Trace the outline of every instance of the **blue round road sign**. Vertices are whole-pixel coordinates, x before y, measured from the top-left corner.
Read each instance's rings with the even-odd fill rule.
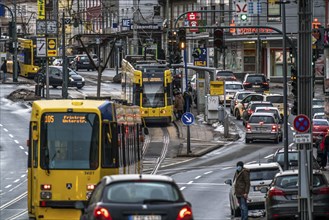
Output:
[[[309,130],[310,126],[310,119],[305,115],[301,114],[297,116],[296,116],[293,122],[294,129],[299,132],[307,132]]]
[[[181,118],[182,123],[186,125],[190,125],[194,123],[194,115],[192,113],[188,112],[187,112],[183,114]]]

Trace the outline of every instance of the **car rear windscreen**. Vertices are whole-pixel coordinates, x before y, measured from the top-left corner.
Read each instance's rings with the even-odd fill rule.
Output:
[[[268,101],[274,103],[283,103],[283,96],[279,95],[281,96],[268,96],[266,97],[266,101]]]
[[[273,167],[275,168],[269,168],[263,169],[265,168],[259,169],[250,169],[250,181],[265,180],[272,180],[274,177],[280,170],[278,167]]]

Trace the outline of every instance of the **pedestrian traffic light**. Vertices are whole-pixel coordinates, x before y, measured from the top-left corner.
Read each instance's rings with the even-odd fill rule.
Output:
[[[291,114],[294,115],[298,115],[298,104],[297,100],[294,100],[293,103],[293,105],[291,109]]]
[[[179,49],[183,50],[184,49],[186,48],[186,30],[184,28],[180,28],[178,32],[178,43]]]
[[[216,29],[214,32],[214,47],[219,48],[223,48],[224,44],[223,46],[224,42],[224,34],[223,29],[219,28],[221,29]]]
[[[201,49],[199,48],[195,48],[192,54],[193,57],[195,58],[199,58],[199,57],[201,53]]]
[[[177,39],[177,35],[175,31],[168,31],[168,36],[167,53],[167,60],[169,64],[170,68],[172,63],[173,65],[175,62],[175,54],[177,53],[178,49]]]

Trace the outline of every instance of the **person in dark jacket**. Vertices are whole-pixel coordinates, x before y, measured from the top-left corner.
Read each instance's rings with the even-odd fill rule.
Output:
[[[3,81],[7,80],[6,79],[7,67],[7,60],[4,60],[3,64],[1,66],[0,70],[3,71],[3,76],[0,76],[0,78],[3,77]]]
[[[240,160],[237,164],[236,168],[236,172],[234,176],[233,181],[235,196],[236,196],[239,203],[240,208],[241,212],[241,220],[247,220],[248,218],[248,209],[247,202],[250,186],[250,172],[248,169],[244,168],[244,163]]]

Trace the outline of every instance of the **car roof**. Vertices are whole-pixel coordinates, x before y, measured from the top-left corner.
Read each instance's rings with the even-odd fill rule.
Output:
[[[225,81],[225,84],[237,84],[242,85],[242,82],[238,81]]]
[[[321,115],[325,115],[325,113],[323,112],[318,112],[314,114],[314,116]]]
[[[266,168],[270,168],[277,167],[281,168],[282,167],[278,164],[280,163],[275,162],[271,162],[267,163],[261,162],[262,163],[257,163],[245,164],[244,167],[248,169],[253,169]]]
[[[160,181],[164,182],[173,183],[174,181],[172,177],[161,175],[142,174],[125,174],[123,175],[112,175],[104,176],[103,179],[106,179],[106,184],[113,183],[113,182],[130,181],[142,180],[145,181]]]
[[[276,174],[276,177],[279,176],[291,175],[295,175],[295,174],[297,175],[299,171],[298,169],[288,169],[290,170],[285,170],[280,172]],[[313,174],[322,174],[323,176],[323,172],[319,170],[315,169],[313,169]]]
[[[288,147],[288,152],[296,152],[294,151],[298,152],[298,150],[296,146],[295,145],[291,145],[293,146]],[[278,153],[283,153],[285,149],[284,147],[279,149],[278,149],[275,154]]]
[[[255,108],[255,112],[256,111],[259,109],[264,109],[275,110],[279,111],[277,107],[267,106],[259,106]]]
[[[250,105],[255,104],[273,104],[271,102],[267,101],[250,101],[249,103]]]
[[[268,112],[255,112],[250,116],[270,116],[275,117],[274,113]]]
[[[328,120],[326,119],[313,119],[313,123],[315,121],[321,122],[322,120],[324,122],[328,122]]]

